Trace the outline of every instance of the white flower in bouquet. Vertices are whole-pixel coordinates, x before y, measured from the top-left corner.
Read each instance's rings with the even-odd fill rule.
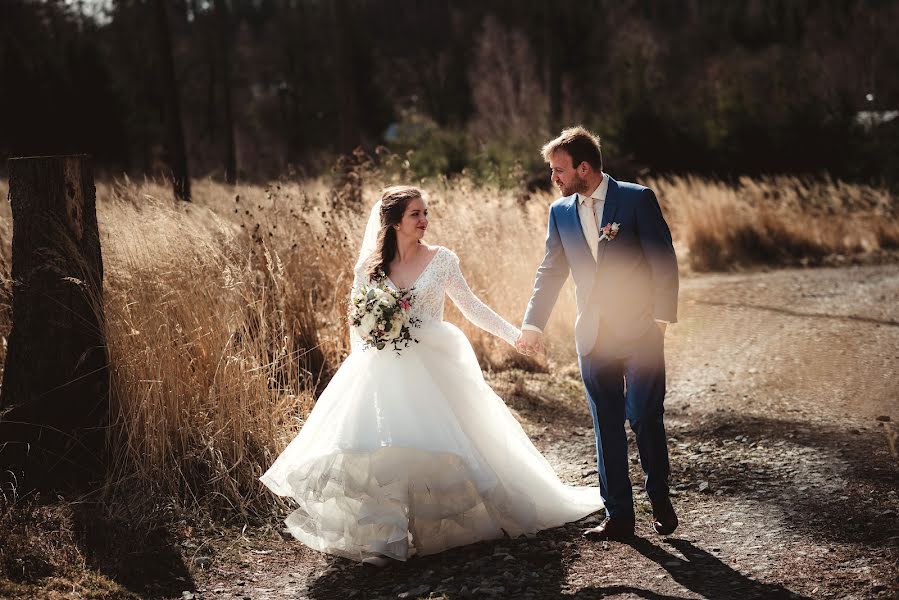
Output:
[[[392,294],[388,291],[381,288],[373,288],[374,292],[374,296],[380,306],[387,307],[391,306],[394,302],[394,298]]]
[[[374,312],[367,312],[362,318],[359,326],[357,326],[357,331],[364,340],[370,337],[370,333],[377,325],[379,315]]]

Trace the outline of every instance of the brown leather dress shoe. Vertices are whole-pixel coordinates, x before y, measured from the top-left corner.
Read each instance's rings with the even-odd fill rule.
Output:
[[[651,502],[654,520],[653,525],[657,533],[661,535],[669,535],[674,532],[678,525],[679,521],[672,504],[669,498],[665,498],[664,500],[656,503]]]
[[[597,541],[608,540],[624,540],[634,536],[635,526],[635,521],[634,517],[608,517],[598,526],[584,531],[583,536],[588,539]]]

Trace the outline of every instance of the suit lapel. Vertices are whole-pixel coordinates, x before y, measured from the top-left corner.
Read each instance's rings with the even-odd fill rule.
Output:
[[[617,181],[607,175],[609,181],[603,211],[602,217],[599,224],[600,234],[601,236],[601,229],[607,224],[613,222],[618,206],[618,197],[619,187]],[[605,240],[599,243],[597,255],[597,269],[601,265],[609,240]]]

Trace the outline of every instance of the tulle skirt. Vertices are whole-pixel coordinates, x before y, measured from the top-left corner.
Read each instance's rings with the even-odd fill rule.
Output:
[[[393,350],[355,350],[339,368],[299,433],[260,480],[276,494],[292,498],[299,506],[286,520],[287,527],[298,540],[317,550],[358,560],[377,554],[403,560],[414,554],[429,554],[482,540],[533,533],[585,517],[603,507],[598,487],[573,487],[562,483],[501,399],[486,385],[471,345],[459,329],[447,322],[433,322],[415,331],[418,342],[396,354]]]

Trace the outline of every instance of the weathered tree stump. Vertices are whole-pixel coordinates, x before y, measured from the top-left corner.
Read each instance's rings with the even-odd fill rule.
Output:
[[[70,488],[94,481],[102,472],[109,401],[108,368],[102,297],[103,266],[95,207],[95,189],[89,156],[59,156],[9,159],[9,195],[13,218],[12,263],[12,325],[0,396],[0,465],[3,469],[3,479],[22,489]]]

